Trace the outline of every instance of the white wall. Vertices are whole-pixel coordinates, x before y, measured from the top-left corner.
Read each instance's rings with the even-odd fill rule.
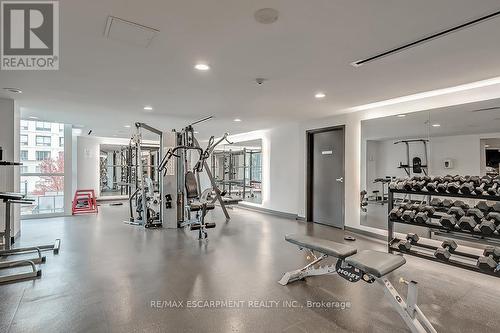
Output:
[[[269,198],[265,204],[264,208],[288,213],[297,214],[297,206],[301,206],[300,199],[300,195],[303,179],[299,178],[300,168],[300,161],[304,159],[305,154],[299,155],[304,151],[300,145],[300,127],[298,123],[274,128],[268,131],[269,149],[269,173],[270,179],[268,184],[269,188]]]
[[[255,206],[271,210],[293,214],[297,214],[297,207],[299,205],[299,194],[302,179],[298,178],[300,168],[298,161],[301,150],[299,136],[300,126],[297,122],[296,124],[286,124],[269,129],[256,131],[230,136],[229,140],[233,142],[240,142],[259,139],[262,139],[262,204],[244,203],[247,205]]]
[[[435,137],[431,138],[431,151],[430,174],[435,175],[445,175],[449,174],[454,175],[480,175],[481,169],[480,135],[463,135],[461,136],[455,136]],[[453,169],[444,169],[444,159],[450,159],[453,163]]]
[[[6,161],[19,161],[19,111],[15,104],[14,100],[0,99],[0,146],[3,150],[3,155],[2,159]],[[19,167],[13,166],[0,166],[0,191],[12,192],[19,191]],[[12,212],[12,236],[18,236],[20,232],[20,213],[19,206],[15,205]],[[0,230],[4,230],[5,224],[4,218],[5,214],[5,205],[0,202]]]

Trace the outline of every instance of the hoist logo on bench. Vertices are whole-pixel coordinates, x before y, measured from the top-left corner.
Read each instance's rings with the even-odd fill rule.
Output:
[[[351,282],[357,282],[362,278],[363,272],[358,269],[354,267],[349,265],[345,265],[345,267],[341,267],[343,262],[339,260],[336,265],[336,271],[338,275],[347,280]]]

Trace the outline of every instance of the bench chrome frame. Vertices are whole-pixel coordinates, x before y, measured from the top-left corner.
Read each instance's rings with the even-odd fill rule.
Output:
[[[22,280],[33,279],[39,278],[42,274],[41,269],[37,268],[35,264],[32,260],[18,260],[16,261],[6,261],[0,263],[0,269],[8,269],[15,268],[21,266],[27,266],[27,265],[31,266],[31,271],[22,273],[17,273],[5,275],[0,276],[0,284],[18,281]]]
[[[362,271],[362,280],[368,283],[376,282],[384,287],[384,294],[389,300],[391,304],[397,311],[404,321],[412,333],[437,333],[433,326],[417,305],[418,293],[417,282],[413,281],[407,281],[402,278],[398,281],[407,285],[408,289],[406,300],[400,295],[388,279],[384,277],[380,278],[376,277]],[[329,256],[322,253],[318,256],[315,255],[313,250],[301,247],[298,248],[301,250],[305,249],[311,256],[314,260],[302,268],[285,273],[278,283],[284,286],[295,281],[304,279],[310,276],[316,276],[330,274],[337,274],[336,266],[339,260],[342,268],[349,265],[342,259],[338,258],[337,263],[323,266],[316,267],[314,266]]]
[[[325,259],[329,256],[321,253],[319,257],[315,255],[314,250],[306,249],[311,257],[315,259],[312,262],[302,268],[292,271],[285,273],[282,278],[277,282],[284,286],[290,283],[295,281],[304,279],[309,276],[317,276],[329,274],[336,274],[336,269],[335,264],[316,267],[314,266],[324,259]]]

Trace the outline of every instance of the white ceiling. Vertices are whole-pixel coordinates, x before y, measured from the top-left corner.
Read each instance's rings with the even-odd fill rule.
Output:
[[[350,66],[351,62],[500,9],[500,0],[376,0],[261,0],[245,1],[223,0],[127,0],[61,0],[61,62],[59,71],[4,71],[0,73],[0,87],[19,87],[25,92],[18,97],[1,92],[0,97],[18,98],[24,116],[37,116],[42,119],[83,125],[99,136],[128,136],[130,131],[122,126],[142,121],[164,130],[180,126],[206,115],[215,115],[216,119],[199,127],[200,133],[220,135],[225,131],[235,133],[263,128],[283,122],[331,115],[345,108],[409,94],[476,81],[500,75],[500,44],[498,40],[500,18],[495,19],[370,64],[357,68]],[[104,38],[103,34],[108,14],[159,29],[160,33],[147,49]],[[253,18],[253,11],[264,7],[272,7],[280,10],[280,19],[273,25],[258,24]],[[192,69],[195,61],[208,61],[213,69],[203,74]],[[320,101],[313,99],[314,92],[326,91],[327,97]],[[148,103],[154,106],[155,112],[147,115],[141,108]],[[270,79],[260,87],[253,81],[257,76]],[[232,118],[242,118],[242,123],[233,123]]]
[[[375,140],[383,140],[409,138],[421,138],[458,135],[477,134],[500,133],[500,98],[484,101],[453,106],[406,114],[403,118],[392,116],[362,121],[362,135],[364,139]],[[439,127],[433,127],[432,124],[439,124]]]

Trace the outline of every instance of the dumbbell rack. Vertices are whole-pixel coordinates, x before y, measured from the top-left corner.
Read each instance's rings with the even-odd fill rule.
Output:
[[[451,259],[447,261],[442,261],[431,255],[425,254],[421,252],[412,250],[404,251],[400,250],[397,245],[401,240],[394,237],[394,224],[396,223],[420,227],[435,230],[440,230],[449,233],[461,234],[475,237],[476,241],[481,241],[480,237],[494,239],[500,239],[500,235],[493,234],[485,236],[479,233],[470,232],[461,230],[451,230],[442,226],[437,223],[430,224],[424,223],[419,223],[415,221],[409,222],[400,219],[394,220],[389,217],[389,213],[394,207],[394,194],[418,195],[427,197],[427,202],[430,202],[432,197],[446,197],[476,200],[484,200],[494,202],[500,202],[500,196],[480,195],[467,195],[459,193],[446,193],[438,192],[416,191],[410,191],[395,189],[389,189],[388,198],[388,236],[387,240],[389,253],[397,252],[453,266],[493,276],[500,277],[500,272],[488,271],[481,270],[476,267],[460,261]],[[442,216],[436,215],[432,215],[429,219],[438,219]]]

